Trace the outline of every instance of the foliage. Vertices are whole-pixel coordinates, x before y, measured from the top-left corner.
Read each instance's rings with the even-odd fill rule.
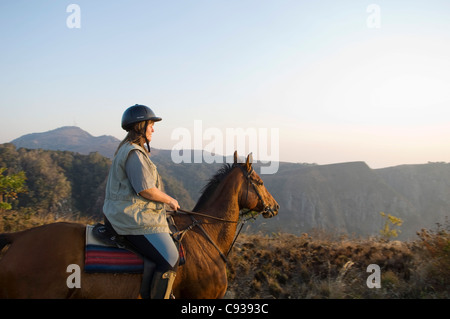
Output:
[[[450,296],[450,224],[447,216],[444,226],[438,222],[435,230],[423,229],[417,233],[421,241],[417,244],[417,249],[425,256],[426,262],[417,265],[421,270],[421,280],[428,283],[427,292],[433,294],[437,291],[446,290]]]
[[[389,214],[386,215],[384,212],[380,212],[380,214],[385,220],[385,222],[383,228],[379,231],[382,236],[382,237],[388,240],[392,238],[393,238],[397,237],[399,232],[401,232],[401,230],[397,229],[393,229],[392,226],[396,226],[400,227],[403,223],[403,220],[397,217],[393,216]]]
[[[21,207],[35,207],[45,209],[51,212],[59,212],[63,213],[70,210],[70,204],[71,186],[66,177],[62,169],[53,161],[49,152],[34,150],[27,151],[24,149],[19,149],[20,165],[27,174],[28,178],[27,183],[29,190],[26,194],[19,196],[19,202]]]
[[[23,192],[17,195],[16,206],[17,210],[33,209],[39,212],[47,212],[56,216],[85,215],[101,214],[102,196],[104,196],[104,186],[111,161],[95,152],[88,155],[83,155],[66,151],[51,151],[39,149],[28,150],[23,148],[17,149],[11,144],[0,144],[0,167],[7,167],[10,174],[20,174],[25,171],[27,177],[26,182],[27,192]]]
[[[7,175],[3,173],[8,169],[4,167],[0,167],[0,210],[7,210],[12,209],[12,205],[8,201],[17,199],[18,194],[26,192],[27,189],[25,185],[26,178],[24,170],[14,174],[9,174]]]

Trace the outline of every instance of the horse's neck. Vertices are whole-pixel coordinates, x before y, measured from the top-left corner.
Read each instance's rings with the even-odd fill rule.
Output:
[[[214,217],[220,218],[229,221],[234,221],[234,223],[226,222],[217,222],[214,220],[203,218],[201,219],[206,223],[213,223],[209,224],[203,225],[204,228],[219,247],[223,253],[226,253],[232,242],[235,234],[240,210],[239,205],[239,199],[240,185],[236,182],[230,181],[230,182],[220,185],[205,203],[196,209],[199,212],[204,213]]]

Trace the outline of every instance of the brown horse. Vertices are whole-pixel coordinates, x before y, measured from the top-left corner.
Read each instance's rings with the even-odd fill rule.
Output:
[[[83,272],[85,237],[85,225],[74,223],[54,223],[19,232],[0,235],[0,250],[9,243],[10,245],[0,260],[0,298],[138,298],[142,274],[95,274]],[[208,183],[194,210],[202,215],[195,215],[194,219],[203,224],[187,231],[182,241],[186,252],[187,259],[185,265],[179,267],[173,288],[173,292],[176,298],[222,298],[227,290],[226,262],[223,257],[231,246],[235,235],[240,212],[245,209],[261,212],[266,219],[278,214],[279,205],[263,185],[261,178],[255,173],[248,156],[246,163],[238,164],[236,151],[234,165],[225,164]],[[67,282],[73,271],[67,267],[74,264],[80,266],[80,288],[69,288]],[[179,230],[185,229],[193,224],[192,216],[177,214],[173,217]]]

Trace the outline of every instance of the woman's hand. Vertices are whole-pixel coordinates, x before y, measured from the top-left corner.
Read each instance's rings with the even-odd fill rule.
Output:
[[[148,189],[145,190],[140,192],[139,195],[149,200],[161,202],[169,205],[170,208],[176,211],[180,208],[180,205],[179,205],[177,200],[168,195],[157,188],[155,186],[154,188]]]
[[[179,205],[177,200],[173,198],[172,197],[168,204],[172,210],[177,211],[180,207],[180,205]]]

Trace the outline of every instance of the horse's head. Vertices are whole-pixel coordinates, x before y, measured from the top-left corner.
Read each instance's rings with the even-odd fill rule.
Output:
[[[278,214],[279,205],[266,188],[261,178],[254,170],[252,166],[252,154],[248,155],[245,163],[239,164],[237,162],[237,151],[234,154],[234,166],[238,166],[241,170],[244,181],[242,186],[239,200],[241,209],[245,208],[262,214],[264,218],[271,218]]]

